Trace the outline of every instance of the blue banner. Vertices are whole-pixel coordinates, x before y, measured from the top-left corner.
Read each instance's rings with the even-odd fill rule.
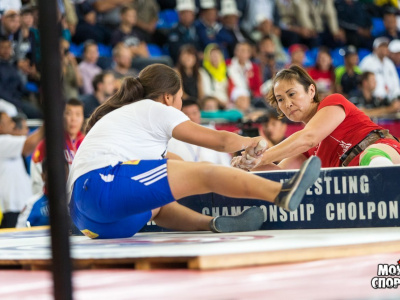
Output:
[[[299,208],[293,212],[288,212],[276,206],[265,201],[227,197],[213,193],[188,197],[178,202],[198,212],[208,215],[216,216],[221,215],[237,215],[246,208],[252,206],[260,206],[264,211],[266,219],[262,228],[264,230],[293,229],[353,228],[370,227],[396,227],[400,225],[399,217],[400,187],[400,166],[392,166],[388,167],[374,167],[328,168],[322,170],[320,176],[313,186],[308,190]],[[283,182],[294,175],[296,171],[276,171],[255,173],[257,175],[274,181]],[[150,222],[142,231],[163,231],[163,229]]]

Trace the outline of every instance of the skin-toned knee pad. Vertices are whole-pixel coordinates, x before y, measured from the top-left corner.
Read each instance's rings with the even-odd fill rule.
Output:
[[[374,148],[370,148],[366,150],[365,149],[364,155],[360,161],[360,166],[366,166],[370,165],[372,158],[377,156],[382,157],[384,157],[391,161],[392,161],[391,157],[384,151],[380,149]]]

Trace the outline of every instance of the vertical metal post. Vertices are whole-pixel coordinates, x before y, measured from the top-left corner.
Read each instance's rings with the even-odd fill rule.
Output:
[[[61,86],[61,75],[60,34],[58,24],[58,19],[57,0],[38,0],[39,16],[39,26],[42,70],[41,75],[42,84],[41,85],[44,112],[48,173],[49,198],[52,252],[52,267],[54,287],[54,298],[58,300],[67,300],[72,299],[71,268],[69,241],[69,223],[67,209],[65,181],[65,167],[63,150],[64,146],[63,121],[63,111],[65,103],[62,95]]]

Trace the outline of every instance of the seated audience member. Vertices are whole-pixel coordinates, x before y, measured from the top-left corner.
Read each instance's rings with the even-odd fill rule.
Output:
[[[267,115],[268,119],[267,121],[262,123],[261,130],[261,135],[265,137],[268,143],[268,148],[278,144],[283,141],[286,137],[287,125],[287,119],[285,118],[279,118],[279,115],[274,111],[272,111]]]
[[[185,161],[192,161],[194,162],[203,161],[230,166],[231,157],[229,154],[215,151],[210,149],[186,143],[173,138],[169,141],[167,151],[177,155]],[[188,116],[190,120],[198,124],[201,124],[201,117],[199,104],[195,101],[190,99],[183,101],[182,106],[182,111]]]
[[[346,96],[350,94],[352,91],[357,89],[360,80],[360,76],[362,72],[358,65],[359,59],[357,50],[352,44],[343,48],[344,64],[345,65],[339,66],[335,69],[335,80],[336,92],[340,93]]]
[[[251,94],[251,98],[260,98],[261,96],[260,88],[262,83],[260,70],[259,66],[255,63],[251,61],[251,48],[250,44],[246,42],[242,42],[237,44],[235,48],[235,55],[231,60],[227,60],[227,70],[229,81],[229,90],[232,91],[236,87],[240,87],[248,90]]]
[[[83,109],[83,103],[76,99],[70,99],[66,104],[64,112],[64,153],[66,161],[70,165],[71,165],[78,149],[84,138],[84,136],[81,131],[84,122]],[[34,194],[38,194],[42,192],[43,188],[42,172],[43,168],[42,163],[46,155],[46,141],[44,138],[36,148],[32,155],[31,164],[31,174],[32,190]]]
[[[238,9],[235,0],[221,0],[221,9],[220,14],[223,27],[231,36],[231,41],[227,44],[227,48],[229,57],[233,57],[235,48],[238,43],[242,43],[247,42],[254,45],[254,42],[248,33],[240,27],[239,18],[241,17],[241,13]]]
[[[98,106],[106,101],[110,96],[114,94],[115,88],[115,79],[113,73],[108,71],[106,71],[96,75],[93,80],[92,84],[94,91],[92,94],[82,96],[82,101],[84,105],[84,118],[89,118],[92,113]]]
[[[383,98],[383,99],[376,97],[373,93],[376,87],[376,83],[375,74],[371,72],[365,71],[361,76],[359,89],[352,92],[349,97],[349,100],[362,110],[366,114],[371,117],[382,117],[392,113],[395,113],[400,110],[400,100],[396,99],[391,102],[389,102],[387,98]]]
[[[78,67],[81,75],[83,84],[82,88],[83,94],[89,94],[93,93],[93,89],[92,82],[95,75],[101,73],[102,69],[96,64],[98,60],[99,55],[98,48],[97,44],[91,40],[87,40],[84,45],[83,60],[79,63]]]
[[[201,51],[199,43],[199,39],[197,35],[196,29],[194,25],[195,18],[196,8],[194,0],[178,0],[177,2],[176,9],[178,13],[178,23],[170,30],[168,38],[168,45],[169,53],[175,64],[178,59],[179,49],[184,45],[189,44],[194,46],[197,51]]]
[[[240,111],[243,115],[243,120],[246,121],[250,120],[253,121],[257,120],[260,116],[264,115],[265,111],[264,110],[256,109],[251,105],[251,96],[248,90],[242,87],[235,87],[232,92],[231,95],[231,100],[233,104],[233,109],[236,109]]]
[[[203,66],[200,70],[202,86],[203,92],[205,96],[210,96],[212,95],[220,100],[225,107],[229,104],[228,89],[228,81],[226,64],[222,53],[220,49],[217,44],[211,44],[206,47],[204,53]]]
[[[19,228],[50,225],[49,212],[48,196],[47,165],[47,160],[45,157],[42,162],[41,174],[40,174],[42,182],[41,190],[33,194],[33,196],[28,199],[24,207],[18,217],[16,227]]]
[[[11,62],[12,51],[12,45],[9,40],[0,38],[0,98],[5,100],[16,106],[19,110],[23,112],[30,118],[41,118],[42,116],[41,110],[29,102],[23,99],[26,92],[24,85],[19,72],[16,66]]]
[[[307,70],[312,79],[316,82],[318,90],[322,100],[326,96],[334,92],[335,84],[334,86],[335,79],[334,68],[332,62],[332,60],[329,49],[324,47],[321,47],[318,52],[315,66],[310,68]]]
[[[346,44],[353,45],[357,48],[361,48],[372,49],[372,36],[371,32],[372,28],[372,20],[370,15],[366,8],[365,4],[360,1],[350,0],[335,0],[335,6],[337,11],[337,15],[340,29],[344,31],[346,40]]]
[[[385,37],[389,39],[389,41],[393,40],[394,39],[400,39],[400,32],[397,27],[397,17],[398,9],[394,7],[390,6],[386,6],[383,11],[383,21],[385,29],[376,36],[381,37]]]
[[[368,71],[375,73],[376,83],[376,87],[374,91],[374,96],[383,99],[387,97],[390,101],[399,97],[400,93],[400,83],[396,68],[393,62],[388,58],[389,52],[388,47],[389,39],[385,37],[379,37],[374,40],[373,47],[374,49],[372,53],[363,58],[363,59],[360,63],[360,68],[363,72]]]
[[[149,53],[148,51],[146,42],[143,41],[139,35],[134,29],[137,19],[137,13],[134,7],[126,6],[121,9],[121,21],[120,25],[113,33],[111,39],[111,43],[114,48],[118,43],[123,42],[128,46],[132,53],[132,58],[141,57],[149,57]]]
[[[308,48],[304,45],[300,44],[292,44],[288,49],[288,50],[290,57],[290,61],[288,65],[285,67],[295,64],[302,67],[304,66],[305,57],[305,53],[307,49]]]
[[[310,29],[304,26],[302,20],[301,16],[307,15],[307,6],[305,5],[303,0],[299,1],[276,0],[275,4],[277,8],[277,12],[279,17],[279,27],[281,34],[281,40],[284,47],[289,47],[294,44],[305,44],[310,48],[314,47],[318,45],[318,37],[317,33],[314,29]]]
[[[110,41],[110,35],[109,30],[102,25],[97,22],[97,14],[93,6],[89,1],[86,1],[77,5],[77,11],[80,15],[79,21],[77,25],[75,33],[72,37],[72,41],[77,44],[83,43],[87,40],[92,40],[100,44],[108,44]]]
[[[79,70],[77,61],[73,54],[69,51],[70,45],[68,41],[63,38],[60,43],[61,58],[62,60],[61,62],[62,74],[63,90],[65,99],[78,98],[79,94],[79,90],[82,86],[82,77]]]
[[[0,38],[11,41],[13,50],[10,59],[13,63],[17,60],[16,54],[18,53],[18,47],[20,43],[19,39],[19,35],[18,33],[21,26],[20,14],[16,10],[10,9],[5,11],[1,17],[0,22]]]
[[[395,39],[390,42],[388,47],[389,51],[389,58],[391,59],[395,66],[398,74],[400,78],[400,41],[399,39]]]
[[[177,63],[176,68],[181,75],[182,79],[183,95],[183,99],[191,97],[198,99],[203,98],[203,92],[201,78],[199,70],[199,61],[196,48],[191,45],[183,45],[181,49],[179,54]]]
[[[132,62],[133,56],[129,46],[123,43],[119,43],[114,47],[113,52],[114,67],[111,71],[114,75],[114,76],[117,81],[117,88],[119,87],[121,82],[124,77],[128,76],[132,76],[134,77],[138,75],[138,71],[132,68]]]
[[[200,0],[200,10],[198,19],[195,21],[195,25],[196,31],[198,36],[201,49],[205,51],[208,44],[214,43],[218,45],[225,58],[229,57],[226,45],[227,45],[233,42],[233,38],[222,25],[218,20],[218,13],[217,6],[215,0]]]
[[[234,122],[240,121],[243,117],[243,113],[236,109],[223,109],[224,107],[220,100],[214,97],[210,96],[205,96],[200,102],[201,114],[201,118],[215,120],[215,119],[223,121]]]
[[[245,7],[243,15],[241,18],[241,26],[255,41],[259,41],[263,34],[271,35],[270,31],[269,33],[263,32],[260,37],[260,32],[254,32],[260,29],[259,27],[260,23],[265,21],[265,25],[271,29],[274,27],[274,19],[276,16],[276,7],[275,0],[260,0],[256,1],[245,1]],[[240,1],[237,2],[239,5]]]
[[[0,180],[2,187],[0,190],[0,204],[3,214],[3,219],[0,228],[11,228],[16,226],[17,218],[23,207],[26,200],[30,198],[32,194],[30,179],[25,166],[23,156],[29,156],[42,139],[44,134],[43,126],[28,136],[19,136],[15,135],[15,123],[9,115],[4,112],[0,112],[0,171]]]
[[[262,82],[269,80],[274,77],[279,70],[284,67],[284,63],[277,60],[277,56],[275,44],[271,37],[265,36],[259,41],[257,45],[257,49],[256,60],[255,60],[260,67]]]

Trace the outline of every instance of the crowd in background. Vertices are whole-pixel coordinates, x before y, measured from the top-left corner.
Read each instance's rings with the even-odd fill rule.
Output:
[[[64,113],[65,123],[65,155],[68,163],[72,163],[74,155],[84,136],[81,131],[86,118],[118,89],[124,77],[137,75],[147,64],[160,63],[174,67],[182,75],[184,110],[194,122],[199,123],[203,120],[221,120],[227,122],[247,121],[264,123],[259,133],[265,136],[272,146],[285,138],[286,120],[279,120],[264,99],[271,86],[272,79],[278,71],[293,64],[303,66],[315,81],[321,97],[334,93],[341,93],[371,117],[383,117],[398,118],[400,109],[400,13],[397,1],[386,0],[168,0],[58,0],[58,30],[60,34],[61,79],[66,108]],[[5,216],[2,227],[14,227],[21,211],[33,193],[46,194],[45,179],[41,165],[45,159],[43,133],[27,136],[26,119],[42,119],[43,113],[40,96],[41,84],[41,61],[38,10],[36,0],[0,0],[0,138],[12,136],[17,137],[0,150],[0,181],[10,175],[5,170],[20,174],[19,184],[0,190],[0,207]],[[227,164],[226,158],[172,141],[173,146],[182,150],[195,161],[200,159],[200,152],[218,162]],[[30,168],[23,157],[33,152]]]

